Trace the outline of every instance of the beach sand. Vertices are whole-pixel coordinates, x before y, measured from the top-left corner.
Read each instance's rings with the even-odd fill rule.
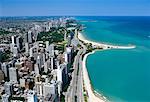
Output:
[[[95,93],[95,92],[92,87],[89,77],[88,72],[86,66],[86,62],[87,56],[94,53],[96,51],[92,51],[94,52],[89,53],[84,56],[82,65],[83,69],[83,77],[85,90],[87,91],[88,97],[88,101],[91,102],[104,102],[109,101],[104,96],[98,93],[99,94]],[[109,45],[110,44],[99,43],[92,41],[86,39],[81,33],[82,32],[78,32],[78,36],[77,34],[78,39],[84,42],[85,43],[91,43],[93,47],[94,46],[102,47],[104,49],[102,50],[113,49],[132,49],[136,47],[136,46],[133,45],[125,46]]]
[[[93,89],[92,88],[88,73],[86,66],[86,62],[87,56],[93,53],[94,53],[94,51],[91,53],[89,53],[84,56],[82,65],[83,69],[83,76],[84,82],[84,86],[88,94],[88,101],[91,102],[106,102],[106,98],[101,95],[97,95],[95,94]]]
[[[80,40],[85,42],[86,43],[90,43],[94,46],[98,46],[103,48],[104,49],[111,49],[109,48],[114,49],[132,49],[137,47],[134,45],[123,46],[113,45],[102,43],[92,41],[88,40],[83,36],[81,32],[78,32],[78,35],[77,35]]]

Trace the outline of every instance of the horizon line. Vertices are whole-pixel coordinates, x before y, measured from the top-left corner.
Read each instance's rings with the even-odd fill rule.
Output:
[[[84,17],[89,16],[95,16],[96,18],[96,16],[100,17],[98,16],[106,17],[110,17],[108,16],[113,17],[113,16],[116,17],[150,17],[150,15],[34,15],[36,16],[32,15],[28,15],[26,16],[20,15],[16,16],[0,16],[1,17],[51,17],[49,16],[54,17],[61,17],[65,16],[63,17],[67,16],[71,16],[75,17],[80,16],[86,16]]]

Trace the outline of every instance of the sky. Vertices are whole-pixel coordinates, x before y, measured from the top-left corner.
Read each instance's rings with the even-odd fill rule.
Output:
[[[0,16],[150,16],[150,0],[0,0]]]

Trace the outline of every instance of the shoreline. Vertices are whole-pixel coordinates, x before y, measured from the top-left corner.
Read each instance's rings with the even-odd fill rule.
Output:
[[[106,100],[108,99],[100,93],[97,92],[97,90],[96,92],[92,86],[91,81],[89,77],[88,71],[86,65],[86,61],[88,56],[91,54],[95,53],[95,51],[99,50],[97,49],[98,50],[93,50],[93,51],[88,53],[83,56],[83,61],[82,65],[83,69],[83,76],[84,86],[88,95],[88,101],[91,102],[105,102],[110,100]],[[77,38],[85,43],[91,43],[93,47],[94,46],[103,48],[102,51],[110,49],[133,49],[137,47],[133,45],[125,46],[113,45],[101,43],[96,42],[88,40],[83,36],[81,32],[78,32],[77,37]]]
[[[90,43],[94,46],[100,47],[104,49],[133,49],[137,47],[134,45],[123,46],[119,45],[113,45],[104,43],[96,42],[89,40],[88,40],[83,36],[81,32],[78,32],[78,36],[77,34],[78,39],[86,43]]]
[[[101,94],[95,91],[92,86],[89,76],[86,66],[86,61],[88,56],[91,54],[95,53],[95,51],[93,51],[84,55],[82,66],[83,68],[83,74],[84,86],[88,95],[88,101],[91,102],[106,102],[107,98],[106,100],[106,97],[105,97]]]

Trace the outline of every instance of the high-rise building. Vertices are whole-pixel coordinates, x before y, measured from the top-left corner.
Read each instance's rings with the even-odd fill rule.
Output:
[[[5,82],[4,86],[5,90],[5,94],[9,95],[10,97],[13,93],[13,86],[11,82]]]
[[[64,63],[60,65],[60,67],[62,70],[62,76],[63,86],[63,88],[66,83],[67,85],[69,78],[68,80],[69,76],[68,77],[69,70],[67,64],[68,63]]]
[[[28,43],[32,43],[33,42],[32,39],[33,41],[32,36],[32,31],[30,29],[28,32]]]
[[[61,70],[60,66],[61,65],[57,66],[57,81],[63,82],[62,81],[62,68]]]
[[[67,65],[68,64],[64,63],[57,66],[57,80],[59,83],[60,81],[63,88],[68,82],[68,72]]]
[[[36,63],[38,66],[40,71],[42,70],[40,70],[42,65],[41,56],[39,55],[38,54]]]
[[[42,64],[43,66],[46,60],[46,58],[45,53],[42,53]]]
[[[9,102],[9,97],[11,97],[7,94],[3,94],[2,97],[2,102]]]
[[[9,80],[12,82],[17,82],[18,80],[18,72],[16,68],[12,67],[10,68],[9,69]]]
[[[18,56],[18,49],[16,45],[13,47],[13,56],[16,57]]]
[[[0,84],[4,79],[4,74],[2,70],[0,70]]]
[[[15,44],[15,36],[11,36],[12,44]]]
[[[50,69],[53,70],[54,68],[54,58],[52,57],[50,57],[50,66],[51,64]]]
[[[44,64],[44,72],[47,73],[48,71],[48,66],[49,68],[47,60]]]
[[[10,50],[13,54],[14,46],[16,45],[11,43],[10,46]]]
[[[55,91],[57,91],[56,88],[56,84],[54,83],[43,83],[43,94],[44,98],[45,98],[49,97],[49,99],[52,95],[56,97],[57,92]]]
[[[41,81],[39,82],[35,82],[35,89],[37,93],[38,97],[39,95],[42,96],[43,94],[43,85]]]
[[[71,64],[72,60],[72,47],[66,47],[66,51],[67,55],[65,53],[65,59],[67,56],[66,62],[67,60],[68,64]]]
[[[71,35],[68,35],[68,41],[67,45],[70,46],[71,44]]]
[[[68,56],[67,52],[64,52],[64,58],[66,63],[68,63]]]
[[[34,64],[34,70],[36,75],[39,75],[40,71],[39,70],[39,66],[36,64]]]
[[[34,47],[31,47],[29,51],[30,58],[31,57],[33,57],[33,53]]]
[[[23,47],[23,43],[22,45],[23,41],[23,40],[19,35],[16,39],[16,43],[18,50],[21,50]]]
[[[45,42],[46,46],[46,50],[48,50],[49,45],[49,41],[47,41]]]
[[[54,57],[54,44],[50,44],[48,50],[49,48],[49,52],[50,56]]]
[[[29,44],[27,43],[25,43],[25,51],[27,55],[29,52]]]
[[[4,61],[4,63],[2,63],[2,70],[4,73],[5,77],[8,77],[8,70],[7,65]]]
[[[27,102],[38,102],[38,99],[36,94],[33,90],[29,90],[27,94]]]

